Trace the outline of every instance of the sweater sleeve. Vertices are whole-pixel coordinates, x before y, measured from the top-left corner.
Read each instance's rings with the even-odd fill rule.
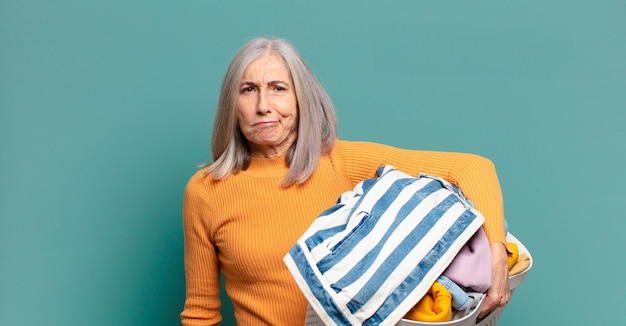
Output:
[[[343,142],[338,153],[342,158],[343,166],[352,173],[349,178],[355,180],[373,177],[376,168],[382,165],[391,165],[395,168],[408,174],[416,176],[422,173],[442,177],[459,188],[485,218],[484,228],[490,242],[505,242],[504,213],[502,193],[494,164],[488,159],[477,155],[464,153],[412,150],[402,149],[380,144],[364,142]]]
[[[185,190],[183,208],[184,253],[186,284],[186,298],[183,312],[181,314],[182,326],[216,325],[221,321],[220,308],[220,275],[217,251],[210,238],[208,212],[207,206],[206,189],[203,183],[204,172],[198,171],[189,181]]]
[[[505,236],[503,199],[500,184],[496,172],[495,166],[490,160],[480,156],[471,154],[453,153],[455,157],[454,161],[446,178],[461,189],[466,197],[475,205],[476,209],[482,213],[485,218],[484,228],[490,242],[499,242],[506,243]]]

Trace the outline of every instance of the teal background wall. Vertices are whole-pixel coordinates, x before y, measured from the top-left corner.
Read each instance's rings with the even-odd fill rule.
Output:
[[[180,212],[184,185],[199,164],[208,160],[211,125],[220,82],[230,58],[241,44],[257,35],[271,35],[289,39],[299,48],[334,100],[340,120],[340,136],[345,139],[377,141],[408,148],[474,152],[491,158],[498,167],[510,227],[532,252],[536,265],[514,296],[498,325],[605,325],[621,323],[620,303],[626,299],[624,248],[624,194],[626,150],[626,5],[625,1],[454,1],[248,2],[178,1],[0,0],[0,325],[177,325],[185,296]],[[225,325],[233,324],[232,316],[225,316]]]

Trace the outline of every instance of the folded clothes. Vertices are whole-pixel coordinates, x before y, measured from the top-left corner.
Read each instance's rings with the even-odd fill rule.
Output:
[[[470,299],[469,305],[463,310],[459,310],[453,309],[453,313],[452,320],[456,320],[461,319],[472,313],[473,313],[474,309],[476,309],[480,303],[484,295],[484,293],[474,292],[468,292],[467,294]],[[454,293],[453,295],[453,302],[454,300]],[[454,308],[454,303],[453,306]]]
[[[531,262],[530,257],[525,253],[521,253],[523,254],[520,254],[516,263],[509,271],[509,276],[512,276],[520,273],[524,271],[529,267]]]
[[[506,245],[507,249],[508,261],[508,268],[509,270],[517,263],[519,255],[519,250],[517,244],[511,242],[507,242]]]
[[[451,184],[440,178],[422,175],[414,178],[387,165],[378,170],[378,178],[365,180],[355,186],[354,190],[343,193],[336,204],[320,214],[283,259],[303,293],[324,324],[328,325],[394,325],[427,293],[432,285],[450,264],[461,249],[483,224],[484,219]],[[448,297],[448,311],[451,304]]]
[[[452,307],[456,310],[463,310],[467,309],[470,305],[472,300],[468,294],[459,286],[447,277],[443,275],[437,279],[437,282],[445,287],[448,292],[450,292],[452,299]]]
[[[450,293],[442,284],[435,282],[426,294],[404,317],[406,319],[424,322],[446,322],[452,320],[452,297]]]
[[[492,267],[492,262],[490,244],[482,226],[462,248],[455,257],[451,264],[446,269],[442,274],[458,285],[468,290],[479,292],[486,292],[491,285]]]

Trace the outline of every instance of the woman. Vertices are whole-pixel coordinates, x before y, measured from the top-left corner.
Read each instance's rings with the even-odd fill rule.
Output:
[[[485,217],[485,229],[491,243],[493,260],[493,285],[488,291],[483,313],[505,304],[509,298],[502,197],[494,165],[488,160],[472,154],[405,150],[379,144],[338,140],[334,108],[329,98],[298,52],[285,40],[257,38],[244,45],[233,58],[224,78],[215,119],[212,142],[213,162],[190,178],[185,194],[183,211],[187,297],[181,317],[183,325],[216,325],[221,319],[219,311],[220,270],[224,273],[226,290],[234,305],[237,323],[243,325],[303,325],[307,302],[281,259],[320,213],[334,204],[340,194],[351,189],[362,180],[375,177],[377,168],[388,163],[401,171],[414,175],[425,173],[442,177],[459,187]]]

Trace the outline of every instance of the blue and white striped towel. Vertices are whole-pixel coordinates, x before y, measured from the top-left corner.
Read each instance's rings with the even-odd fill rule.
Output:
[[[454,186],[442,179],[424,175],[412,177],[389,166],[384,166],[377,170],[379,177],[362,181],[352,190],[341,195],[336,205],[323,212],[313,223],[283,259],[312,307],[326,325],[394,325],[420,300],[449,264],[461,248],[480,227],[485,220]]]

